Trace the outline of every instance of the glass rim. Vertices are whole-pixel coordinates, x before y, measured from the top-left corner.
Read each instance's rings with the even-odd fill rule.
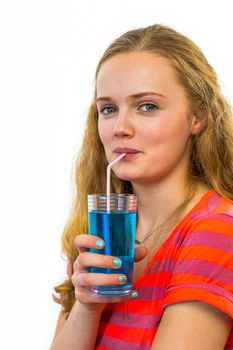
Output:
[[[121,197],[119,196],[124,197],[136,197],[136,195],[135,194],[131,194],[125,193],[127,194],[121,193],[122,194],[111,193],[109,196],[105,194],[88,194],[88,197],[92,197],[95,196],[107,198],[108,197]]]

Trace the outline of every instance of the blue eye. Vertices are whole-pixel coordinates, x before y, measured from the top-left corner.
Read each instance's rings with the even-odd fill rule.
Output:
[[[159,107],[154,104],[150,103],[146,103],[141,105],[140,104],[140,108],[141,108],[143,112],[148,112],[153,111],[157,109],[159,109],[157,108]]]
[[[104,108],[100,109],[100,113],[105,114],[103,115],[107,115],[111,113],[113,113],[117,110],[112,106],[105,106],[107,107],[102,107]]]

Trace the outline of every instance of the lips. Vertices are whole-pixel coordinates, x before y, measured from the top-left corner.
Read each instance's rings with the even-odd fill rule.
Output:
[[[116,153],[121,153],[132,154],[136,154],[140,152],[139,150],[128,148],[117,148],[113,151]]]
[[[116,148],[114,151],[114,153],[121,154],[125,153],[125,155],[122,160],[123,161],[128,161],[132,159],[136,156],[136,154],[140,153],[140,151],[139,150],[123,147],[125,148]]]

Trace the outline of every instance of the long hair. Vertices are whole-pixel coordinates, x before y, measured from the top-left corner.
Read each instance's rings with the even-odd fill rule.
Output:
[[[223,96],[220,90],[215,71],[208,62],[198,46],[185,36],[166,26],[156,24],[148,27],[129,31],[118,38],[107,48],[97,66],[95,78],[97,78],[99,70],[105,61],[118,54],[136,51],[144,51],[157,54],[168,59],[175,71],[179,81],[185,89],[192,110],[199,109],[206,115],[206,125],[201,133],[193,137],[189,165],[189,176],[190,183],[200,182],[215,190],[221,195],[233,200],[233,132],[232,111],[230,105]],[[62,237],[62,248],[69,261],[71,268],[78,254],[73,244],[74,237],[78,234],[87,232],[87,193],[105,193],[105,173],[107,165],[107,161],[97,128],[98,114],[96,104],[96,91],[94,91],[93,99],[88,112],[86,129],[81,150],[77,158],[75,166],[76,191],[70,215],[64,229]],[[65,313],[69,313],[75,301],[74,290],[71,280],[68,279],[55,288],[54,300],[62,305]],[[118,193],[132,193],[132,187],[130,182],[121,180],[113,174],[112,179],[112,191]]]

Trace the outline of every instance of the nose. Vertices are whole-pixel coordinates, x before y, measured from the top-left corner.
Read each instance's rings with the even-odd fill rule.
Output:
[[[132,137],[134,134],[134,130],[131,119],[130,114],[126,112],[122,112],[115,118],[115,122],[113,128],[113,132],[116,137]]]

